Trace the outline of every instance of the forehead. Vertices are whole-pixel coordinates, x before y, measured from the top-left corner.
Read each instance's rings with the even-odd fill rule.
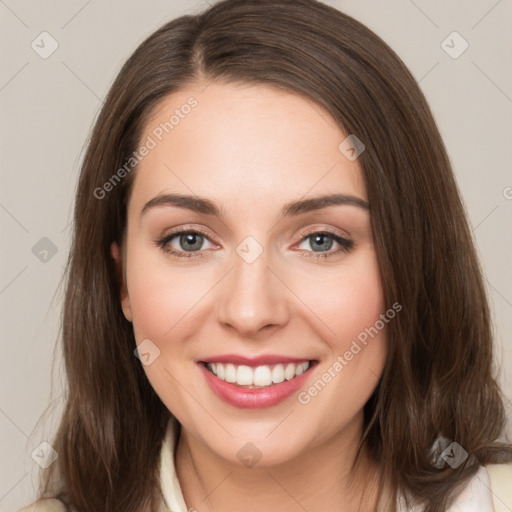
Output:
[[[342,132],[328,112],[309,98],[267,85],[209,83],[209,85],[191,86],[167,96],[153,111],[144,128],[140,143],[151,148],[137,166],[132,199],[138,207],[155,195],[172,191],[211,197],[222,203],[245,208],[266,204],[279,206],[287,201],[303,196],[336,192],[351,194],[367,198],[359,162],[348,160],[339,147],[347,135]]]

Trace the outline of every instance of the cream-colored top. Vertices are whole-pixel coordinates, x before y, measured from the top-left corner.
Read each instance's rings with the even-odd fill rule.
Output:
[[[510,464],[491,464],[480,469],[447,512],[512,512],[512,463]],[[178,479],[174,463],[175,445],[179,427],[178,421],[172,419],[169,423],[166,436],[163,443],[160,456],[160,481],[164,503],[162,503],[162,512],[188,512],[188,511]],[[39,501],[20,510],[19,512],[65,512],[65,507],[57,500],[48,499]],[[414,509],[407,510],[400,504],[399,512],[415,512]]]

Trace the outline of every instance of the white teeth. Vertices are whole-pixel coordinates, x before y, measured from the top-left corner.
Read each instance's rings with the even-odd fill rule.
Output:
[[[224,365],[220,363],[217,363],[217,371],[220,371],[218,370],[220,366],[224,366],[225,371],[225,375],[224,379],[226,382],[235,383],[237,379],[237,372],[235,366],[231,364]]]
[[[237,368],[236,379],[237,384],[242,385],[253,385],[254,382],[253,377],[253,371],[249,366],[241,365]]]
[[[254,371],[254,376],[253,381],[255,386],[268,386],[272,384],[272,373],[269,366],[258,366]]]
[[[283,382],[285,379],[284,373],[284,369],[282,364],[278,364],[273,368],[272,373],[272,382],[277,384]]]
[[[296,365],[292,364],[294,363],[289,363],[286,367],[284,373],[286,380],[291,380],[295,375]]]
[[[311,366],[309,362],[298,363],[294,363],[270,365],[264,365],[253,368],[246,365],[238,365],[218,363],[208,363],[207,368],[221,380],[243,386],[250,386],[265,387],[281,383],[286,380],[290,380],[306,371]]]
[[[295,376],[298,376],[305,372],[308,368],[309,367],[309,363],[307,361],[306,363],[302,363],[296,366]]]

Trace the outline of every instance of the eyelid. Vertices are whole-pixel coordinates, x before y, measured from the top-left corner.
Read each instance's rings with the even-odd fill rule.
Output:
[[[159,238],[162,239],[170,237],[174,235],[181,234],[188,231],[197,232],[209,239],[213,244],[220,245],[213,241],[211,235],[200,227],[192,225],[185,225],[174,229]],[[351,236],[346,230],[340,230],[346,234],[340,234],[337,230],[337,228],[327,228],[317,225],[312,227],[301,233],[300,237],[296,243],[301,241],[309,235],[321,232],[328,234],[335,234],[343,238],[347,236],[349,237]]]
[[[302,241],[306,237],[312,234],[319,233],[334,234],[342,238],[349,237],[350,239],[351,235],[347,231],[332,227],[327,228],[323,225],[317,225],[312,227],[301,233],[299,241]]]
[[[205,238],[214,246],[220,246],[211,238],[213,238],[208,232],[201,228],[194,226],[181,226],[172,230],[166,234],[159,237],[158,242],[159,243],[165,240],[169,240],[175,237],[180,235],[189,233],[202,235]],[[204,250],[200,251],[195,252],[204,252]],[[189,253],[193,255],[193,252]],[[181,252],[186,252],[184,251],[178,251]]]
[[[174,228],[169,231],[164,231],[164,234],[159,237],[159,239],[169,238],[175,235],[182,234],[187,232],[191,232],[198,233],[209,239],[214,244],[213,238],[209,231],[197,226],[192,224],[193,225],[184,225]]]
[[[354,242],[350,235],[341,235],[337,229],[332,227],[326,229],[319,226],[315,226],[302,233],[300,239],[292,247],[299,245],[309,238],[312,235],[319,234],[323,234],[334,240],[335,244],[338,244],[338,248],[334,250],[322,251],[319,252],[300,249],[297,250],[305,252],[306,258],[316,260],[327,259],[351,252],[354,247]],[[344,229],[343,231],[348,234]]]
[[[353,243],[347,231],[343,230],[347,234],[349,238],[339,233],[339,228],[332,227],[328,228],[316,225],[307,229],[306,231],[302,232],[298,241],[294,243],[292,247],[304,241],[310,236],[314,234],[324,234],[333,239],[341,247],[334,251],[323,251],[319,252],[311,251],[304,251],[308,253],[308,258],[318,259],[325,258],[336,255],[341,252],[347,252],[353,248]],[[165,249],[171,239],[177,236],[189,233],[195,234],[199,234],[215,245],[219,246],[206,231],[199,227],[190,225],[178,227],[156,240],[156,244],[165,252],[173,256],[191,258],[204,257],[203,253],[210,255],[208,250],[188,251],[177,250],[173,248],[171,249]]]

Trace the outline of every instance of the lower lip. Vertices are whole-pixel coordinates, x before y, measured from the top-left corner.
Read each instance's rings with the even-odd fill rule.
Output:
[[[315,363],[310,363],[310,367],[302,374],[290,380],[264,388],[256,389],[251,389],[221,380],[208,370],[203,363],[197,363],[212,391],[219,397],[229,404],[239,408],[246,408],[250,409],[263,408],[274,406],[283,401],[299,389],[310,376],[312,367],[314,367]]]

